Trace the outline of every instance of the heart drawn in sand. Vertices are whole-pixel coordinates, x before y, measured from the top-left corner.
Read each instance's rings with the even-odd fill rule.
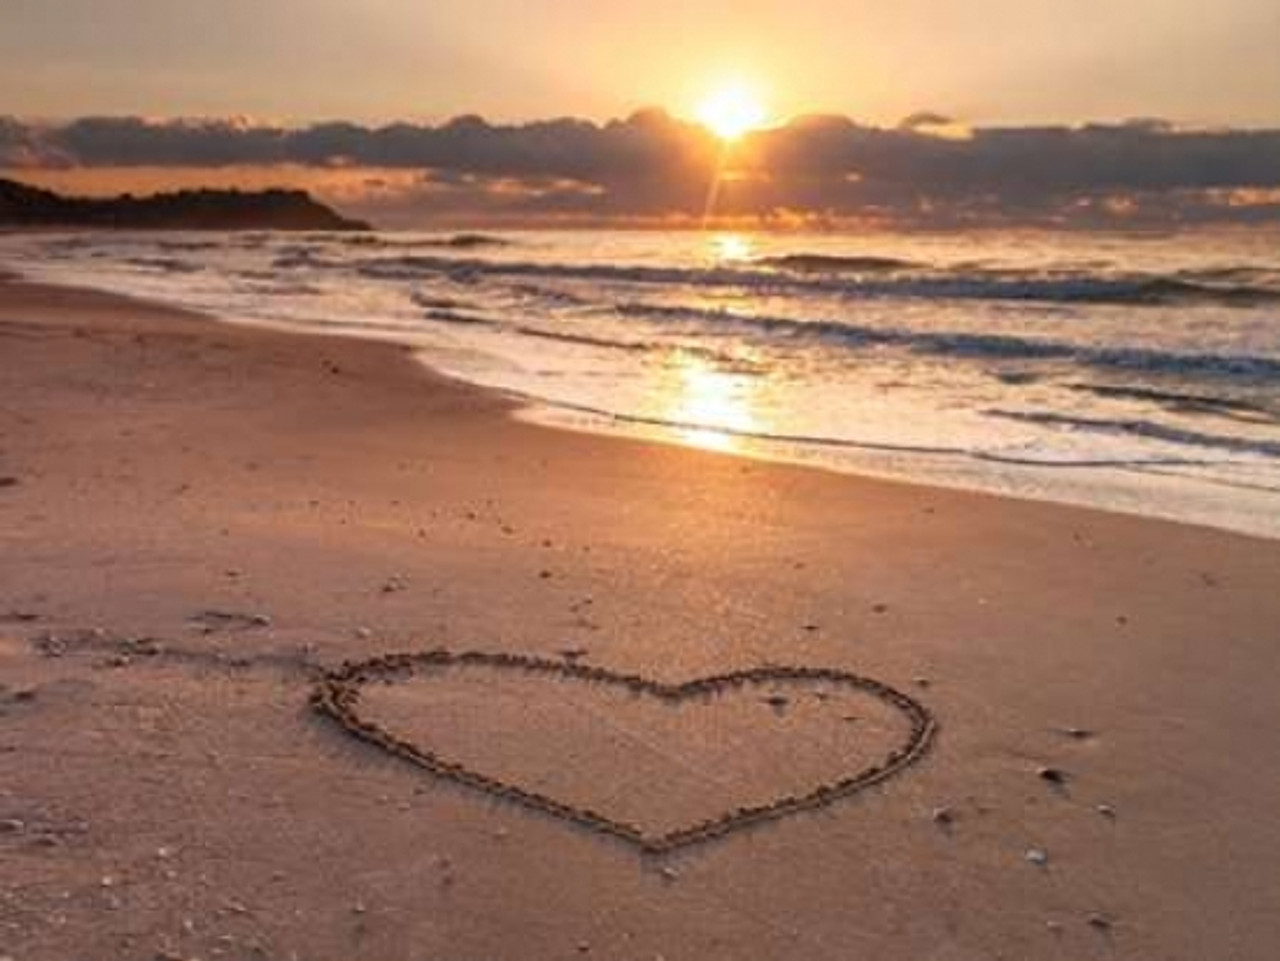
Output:
[[[354,736],[452,782],[630,843],[647,853],[662,853],[718,838],[752,825],[820,808],[882,782],[922,758],[937,731],[933,715],[915,699],[879,681],[837,669],[767,666],[671,684],[582,664],[513,654],[435,650],[346,663],[325,675],[313,693],[313,706]],[[673,797],[679,802],[665,824],[649,810]],[[645,763],[667,765],[658,775],[646,772]],[[687,810],[708,808],[705,816],[688,817]]]

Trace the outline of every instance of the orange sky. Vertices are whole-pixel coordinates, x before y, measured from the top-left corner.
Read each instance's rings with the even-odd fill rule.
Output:
[[[371,220],[411,224],[425,217],[536,222],[699,221],[712,181],[721,213],[766,223],[827,218],[939,224],[1109,222],[1120,220],[1275,222],[1280,184],[1280,1],[1258,0],[676,0],[0,0],[0,166],[28,181],[75,193],[147,192],[186,186],[298,186]],[[765,127],[726,148],[689,118],[723,134],[741,134],[745,119]],[[570,116],[596,124],[544,122]]]
[[[626,0],[161,0],[5,0],[0,6],[0,114],[59,117],[90,114],[237,115],[291,121],[333,118],[358,120],[437,119],[473,111],[500,120],[572,114],[602,120],[652,103],[689,116],[705,93],[731,76],[759,87],[777,119],[806,112],[836,112],[884,124],[926,108],[975,124],[1057,122],[1159,115],[1188,123],[1263,126],[1280,124],[1280,4],[1273,0],[973,0],[955,4],[929,0]]]

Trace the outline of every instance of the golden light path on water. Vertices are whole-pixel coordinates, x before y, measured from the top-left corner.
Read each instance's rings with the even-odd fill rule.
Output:
[[[704,449],[727,452],[742,450],[749,435],[767,432],[768,426],[763,415],[764,379],[759,372],[747,368],[754,358],[745,355],[739,359],[745,363],[734,368],[686,351],[676,351],[671,354],[655,389],[662,418],[675,425],[674,434],[681,442]],[[749,260],[754,254],[754,246],[749,236],[733,233],[719,233],[709,238],[709,254],[713,264]]]
[[[730,263],[749,260],[755,254],[755,247],[750,237],[744,234],[730,233],[719,233],[712,238],[712,253],[716,263]]]
[[[731,451],[739,449],[742,439],[738,434],[759,432],[762,428],[756,409],[758,377],[720,369],[705,359],[680,352],[674,356],[657,388],[665,403],[663,418],[676,425],[675,433],[685,443],[708,450]]]

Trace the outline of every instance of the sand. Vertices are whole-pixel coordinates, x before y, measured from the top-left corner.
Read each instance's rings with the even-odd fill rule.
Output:
[[[1280,543],[1124,516],[843,476],[667,446],[558,431],[517,421],[504,399],[430,374],[398,347],[261,332],[107,295],[9,282],[0,286],[0,957],[23,961],[134,959],[727,959],[1273,959],[1280,948],[1280,704],[1273,689],[1280,637]],[[342,733],[307,706],[319,672],[350,658],[438,647],[559,656],[671,683],[771,663],[832,667],[878,679],[920,699],[941,727],[923,762],[852,798],[662,857],[438,778]],[[827,777],[840,730],[810,702],[731,707],[722,724],[697,703],[658,718],[610,690],[453,685],[371,692],[369,709],[511,778],[661,821],[754,796]],[[857,750],[891,750],[888,719]],[[730,731],[736,751],[718,749],[715,731]]]

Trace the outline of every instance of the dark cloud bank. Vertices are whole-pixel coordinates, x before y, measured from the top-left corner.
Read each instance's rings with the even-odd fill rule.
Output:
[[[749,136],[726,152],[705,130],[655,110],[601,125],[569,118],[502,127],[471,116],[436,126],[397,124],[373,128],[338,122],[293,129],[224,121],[150,121],[134,118],[88,118],[54,126],[0,118],[0,167],[27,169],[154,167],[305,167],[358,172],[363,191],[347,196],[348,206],[385,221],[476,220],[538,223],[697,223],[712,199],[717,218],[765,224],[878,224],[927,227],[1019,225],[1170,227],[1182,224],[1280,224],[1280,130],[1181,130],[1156,120],[1074,127],[988,128],[954,136],[944,116],[920,113],[896,128],[868,127],[835,115],[807,117]]]

